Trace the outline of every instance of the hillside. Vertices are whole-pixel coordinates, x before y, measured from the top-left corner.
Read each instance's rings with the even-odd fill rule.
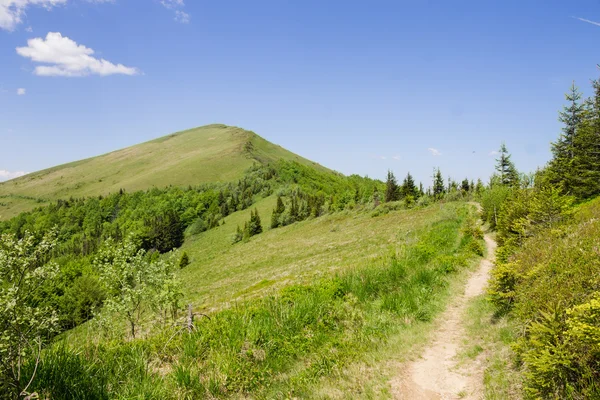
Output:
[[[478,257],[472,250],[480,248],[479,240],[473,237],[474,208],[463,203],[451,203],[409,210],[393,211],[377,216],[369,209],[347,210],[264,232],[244,242],[232,245],[230,239],[237,225],[248,219],[250,210],[239,211],[225,218],[225,224],[211,230],[189,237],[179,251],[189,253],[191,263],[176,274],[183,284],[183,304],[193,304],[198,316],[191,334],[158,320],[146,327],[144,336],[135,340],[121,339],[120,320],[115,315],[111,321],[119,339],[109,343],[95,321],[80,326],[49,350],[34,383],[35,390],[63,398],[131,398],[142,397],[154,399],[237,398],[282,398],[291,393],[297,398],[323,398],[316,395],[324,383],[334,381],[338,398],[356,398],[369,393],[355,387],[342,389],[348,379],[369,385],[364,376],[341,377],[335,372],[355,363],[359,364],[387,346],[387,338],[401,338],[412,344],[422,343],[434,326],[433,321]],[[273,195],[257,202],[255,206],[263,216],[276,205]],[[408,343],[401,349],[396,349],[387,356],[407,358],[411,347]],[[387,370],[374,380],[379,384],[393,376],[394,370]],[[68,374],[57,372],[66,370],[65,362],[72,363]],[[383,387],[377,390],[378,397],[386,397]],[[325,389],[325,398],[331,398],[329,390]]]
[[[40,171],[0,184],[0,220],[10,218],[22,212],[58,199],[99,195],[117,192],[122,188],[128,191],[144,190],[152,187],[181,186],[196,185],[205,183],[228,182],[241,178],[246,170],[256,162],[265,163],[280,160],[296,161],[302,164],[315,166],[323,171],[327,169],[267,141],[254,133],[240,128],[217,124],[210,125],[179,132],[144,143],[99,156],[69,163]]]

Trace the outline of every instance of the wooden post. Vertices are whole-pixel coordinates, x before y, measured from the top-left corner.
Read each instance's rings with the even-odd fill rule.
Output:
[[[193,329],[193,319],[194,315],[193,313],[192,304],[188,304],[187,326],[188,332],[190,332],[191,333]]]

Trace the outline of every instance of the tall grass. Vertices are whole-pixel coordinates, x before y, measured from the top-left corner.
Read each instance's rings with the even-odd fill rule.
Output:
[[[395,248],[371,265],[344,272],[308,285],[293,285],[267,297],[243,302],[198,321],[196,330],[191,333],[179,333],[174,330],[166,330],[155,336],[135,341],[90,345],[77,354],[63,348],[48,351],[57,356],[45,357],[39,368],[39,378],[34,382],[35,390],[56,399],[98,399],[111,398],[178,399],[223,398],[235,396],[251,396],[255,398],[284,398],[309,396],[311,388],[320,378],[339,370],[366,351],[384,342],[389,334],[400,326],[430,320],[440,306],[435,301],[447,283],[447,276],[466,265],[468,258],[474,256],[471,243],[481,240],[468,233],[474,229],[460,229],[471,222],[466,207],[448,207],[442,219],[411,237],[412,243]],[[95,389],[75,396],[66,390],[66,383],[79,378]],[[62,369],[72,377],[63,377]]]

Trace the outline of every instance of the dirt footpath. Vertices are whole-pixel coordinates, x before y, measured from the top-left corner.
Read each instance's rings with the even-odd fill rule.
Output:
[[[473,273],[465,287],[464,294],[451,303],[447,310],[440,317],[440,324],[431,342],[426,348],[420,359],[412,362],[391,382],[392,390],[395,399],[409,400],[428,399],[465,399],[478,400],[483,397],[483,371],[477,360],[459,369],[455,359],[465,334],[462,324],[463,317],[468,304],[468,300],[483,293],[486,288],[493,262],[496,246],[495,241],[486,234],[485,239],[488,257],[482,260],[477,271]]]

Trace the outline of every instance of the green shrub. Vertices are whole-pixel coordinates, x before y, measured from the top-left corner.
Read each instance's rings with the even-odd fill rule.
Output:
[[[523,362],[525,373],[524,394],[531,398],[555,398],[576,399],[599,398],[600,366],[600,272],[600,199],[581,207],[573,220],[563,217],[571,213],[564,212],[570,199],[558,199],[551,193],[542,199],[536,193],[520,194],[527,199],[528,209],[521,213],[519,204],[510,205],[516,211],[509,211],[513,221],[528,221],[531,225],[514,222],[506,226],[525,226],[524,232],[534,229],[535,234],[519,241],[519,245],[499,248],[499,261],[492,273],[489,292],[491,298],[500,313],[510,312],[520,323],[522,334],[515,347],[518,358]],[[514,241],[517,236],[509,232],[506,242]]]
[[[498,220],[498,216],[505,201],[512,189],[510,187],[502,185],[495,185],[487,189],[481,194],[482,219],[489,224],[491,229],[495,229]]]

